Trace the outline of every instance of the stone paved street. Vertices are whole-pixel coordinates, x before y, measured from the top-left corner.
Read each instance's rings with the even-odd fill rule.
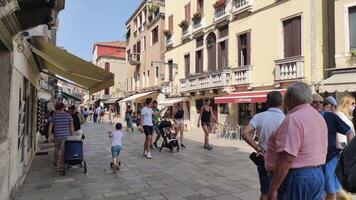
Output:
[[[101,124],[88,123],[83,128],[86,134],[85,147],[85,159],[88,164],[88,174],[84,176],[83,169],[68,169],[66,176],[62,176],[50,165],[52,156],[53,146],[42,147],[42,151],[49,151],[49,155],[37,155],[33,161],[32,166],[22,187],[14,199],[38,200],[43,199],[124,199],[142,199],[149,200],[170,199],[174,200],[183,199],[187,200],[210,199],[224,199],[228,200],[237,199],[244,199],[249,200],[258,199],[259,189],[256,169],[248,158],[248,154],[251,150],[241,141],[219,141],[213,138],[214,150],[210,152],[203,149],[201,143],[196,142],[202,140],[202,133],[198,131],[190,131],[186,141],[187,148],[178,153],[171,153],[165,149],[161,152],[154,150],[152,160],[143,159],[142,152],[143,135],[136,133],[128,133],[124,140],[124,147],[121,154],[122,168],[117,174],[113,174],[109,166],[111,157],[110,148],[110,142],[106,131],[109,127],[109,123]]]

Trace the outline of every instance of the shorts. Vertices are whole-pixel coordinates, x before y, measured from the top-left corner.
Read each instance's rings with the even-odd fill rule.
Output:
[[[62,154],[62,155],[64,154],[65,146],[66,137],[62,138],[56,138],[54,139],[54,143],[55,151],[59,152],[59,150]]]
[[[147,136],[151,135],[152,137],[153,131],[153,126],[143,126],[143,129],[146,136]]]
[[[269,177],[264,165],[264,161],[263,163],[260,164],[262,165],[257,166],[258,175],[259,175],[260,188],[260,192],[263,194],[268,194],[269,189],[271,181],[270,177]]]
[[[111,147],[112,158],[115,158],[119,156],[121,150],[121,146],[117,145]]]
[[[321,167],[311,167],[309,168],[290,169],[286,177],[283,181],[278,191],[278,200],[323,200],[324,190],[324,180],[323,173]]]
[[[182,127],[184,127],[185,123],[184,125],[184,120],[182,119],[177,119],[176,122],[176,126],[177,128]]]
[[[336,155],[334,158],[333,158],[328,162],[324,165],[322,167],[325,179],[325,189],[326,193],[336,193],[341,190],[339,189],[341,188],[340,183],[335,173],[335,169],[337,165],[338,161],[338,159]]]
[[[210,129],[211,127],[211,123],[209,122],[204,122],[202,121],[201,123],[202,127],[205,126],[209,127]]]
[[[156,125],[154,125],[153,128],[154,132],[159,135],[160,135],[160,131],[158,126]]]

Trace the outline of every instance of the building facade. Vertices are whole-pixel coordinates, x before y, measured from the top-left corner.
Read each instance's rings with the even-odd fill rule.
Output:
[[[325,93],[325,95],[335,95],[339,101],[345,94],[352,93],[356,96],[356,0],[339,0],[334,2],[334,11],[333,16],[335,21],[334,26],[334,35],[335,39],[334,48],[334,57],[333,55],[334,63],[328,68],[324,70],[327,76],[327,79],[321,82],[319,89],[320,93]]]
[[[203,99],[209,98],[212,102],[212,106],[219,123],[223,124],[227,123],[245,125],[254,114],[265,109],[264,101],[269,90],[279,90],[283,93],[286,87],[290,84],[297,81],[303,81],[313,86],[324,78],[324,68],[330,65],[329,52],[329,41],[332,37],[328,34],[328,12],[332,6],[328,1],[272,0],[261,1],[243,0],[186,0],[180,1],[166,0],[166,62],[176,63],[167,69],[179,75],[174,78],[169,77],[168,72],[165,79],[172,82],[173,88],[177,87],[177,95],[188,96],[191,100],[186,104],[189,108],[191,125],[195,125],[199,115],[198,111],[203,104]]]

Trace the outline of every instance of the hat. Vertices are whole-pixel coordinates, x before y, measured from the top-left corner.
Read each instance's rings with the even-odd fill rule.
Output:
[[[325,101],[331,104],[332,106],[337,107],[337,101],[336,100],[333,96],[329,96],[325,98]]]

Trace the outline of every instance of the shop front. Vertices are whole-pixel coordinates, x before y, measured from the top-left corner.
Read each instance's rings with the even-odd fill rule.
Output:
[[[349,72],[345,72],[339,73],[341,72],[335,72],[332,76],[327,79],[323,80],[318,86],[319,92],[320,93],[324,96],[328,96],[330,95],[335,97],[338,103],[340,101],[343,96],[351,94],[355,97],[356,97],[356,72],[353,72],[349,70]]]

